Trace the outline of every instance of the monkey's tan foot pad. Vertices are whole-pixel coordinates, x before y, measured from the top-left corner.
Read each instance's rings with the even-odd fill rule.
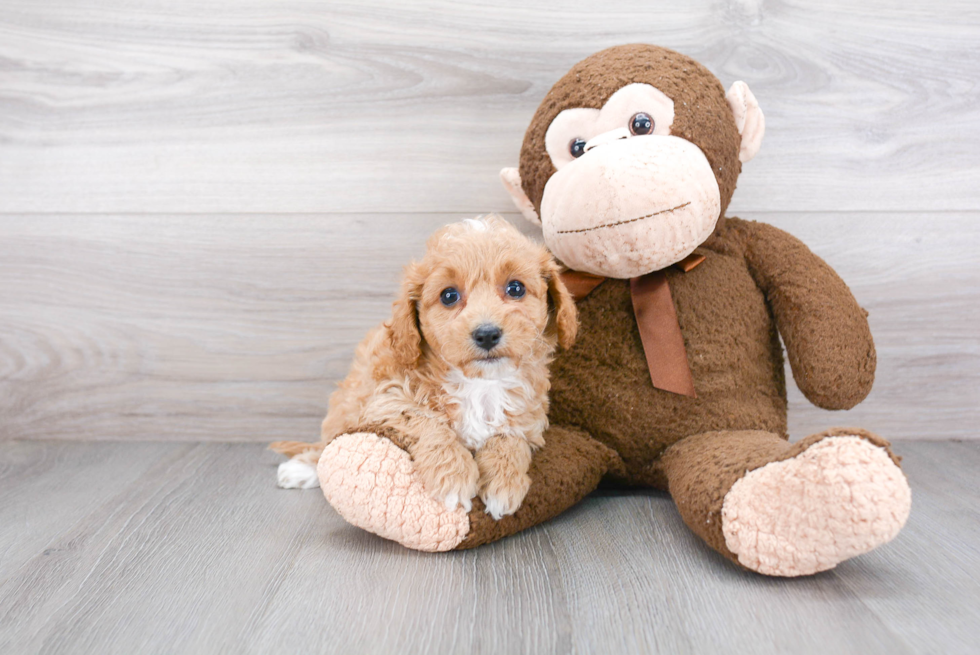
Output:
[[[466,537],[470,527],[467,513],[459,506],[452,512],[427,494],[416,474],[409,454],[386,438],[365,432],[339,436],[326,447],[317,465],[317,472],[322,490],[327,500],[341,516],[351,524],[412,549],[431,552],[452,550]]]
[[[857,436],[836,436],[823,439],[793,458],[768,464],[748,473],[734,484],[725,497],[722,510],[722,525],[727,547],[745,567],[763,574],[778,576],[808,575],[835,567],[839,562],[869,551],[895,537],[904,525],[910,511],[911,493],[904,475],[885,449]]]

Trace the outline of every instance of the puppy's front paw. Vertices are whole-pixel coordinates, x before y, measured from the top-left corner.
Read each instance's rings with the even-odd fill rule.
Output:
[[[520,506],[528,492],[531,482],[530,477],[525,473],[515,471],[500,472],[492,477],[486,478],[483,482],[480,496],[486,507],[486,512],[496,520],[500,520],[503,516],[514,514]]]
[[[472,500],[477,494],[479,471],[476,463],[470,452],[460,445],[454,444],[449,447],[416,450],[414,464],[425,489],[432,497],[444,504],[450,512],[460,505],[468,512],[472,509]]]

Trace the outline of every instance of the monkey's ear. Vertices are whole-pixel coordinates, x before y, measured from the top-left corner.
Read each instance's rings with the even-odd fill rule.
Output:
[[[541,222],[537,212],[532,203],[523,190],[520,174],[517,168],[509,167],[501,170],[500,174],[501,180],[505,188],[510,195],[513,201],[526,220],[532,223],[540,226]]]
[[[760,148],[765,129],[765,119],[757,101],[747,84],[741,81],[737,81],[731,87],[726,96],[729,105],[733,112],[738,131],[742,138],[739,155],[740,162],[745,163],[752,159]]]

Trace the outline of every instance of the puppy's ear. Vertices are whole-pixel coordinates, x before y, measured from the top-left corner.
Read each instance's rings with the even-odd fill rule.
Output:
[[[558,343],[562,349],[568,349],[573,345],[577,334],[578,326],[577,311],[574,299],[562,281],[559,267],[549,254],[542,265],[542,273],[548,284],[548,290],[551,309],[547,330],[547,334],[556,336]]]
[[[413,262],[406,269],[399,297],[393,304],[392,318],[386,324],[393,353],[399,364],[407,368],[415,368],[421,356],[421,347],[422,337],[419,326],[418,306],[424,282],[424,277],[420,264]]]

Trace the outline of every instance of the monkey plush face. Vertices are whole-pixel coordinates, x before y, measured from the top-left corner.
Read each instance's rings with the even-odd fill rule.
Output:
[[[742,164],[758,151],[765,123],[754,97],[745,84],[737,81],[727,95],[718,80],[700,64],[678,53],[654,46],[633,45],[607,49],[580,62],[552,88],[537,111],[525,136],[519,169],[504,169],[500,176],[525,217],[542,225],[547,247],[570,268],[608,277],[629,278],[665,268],[687,256],[716,230],[732,195]]]

